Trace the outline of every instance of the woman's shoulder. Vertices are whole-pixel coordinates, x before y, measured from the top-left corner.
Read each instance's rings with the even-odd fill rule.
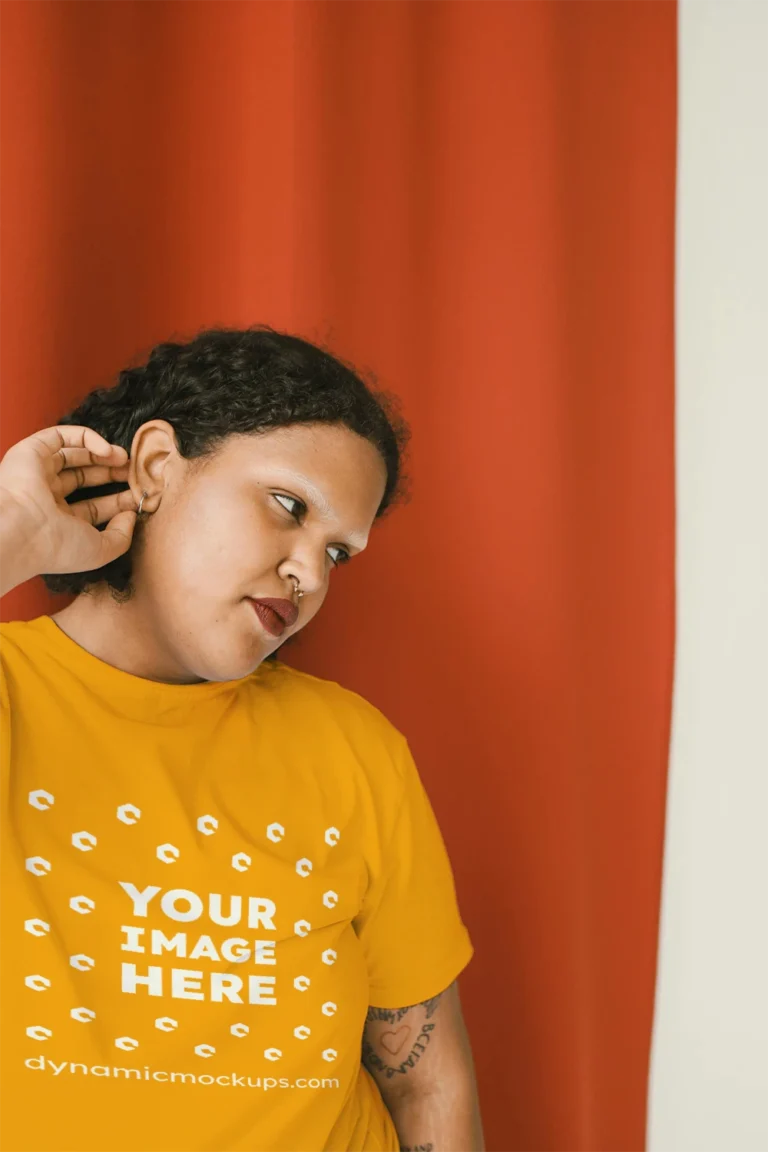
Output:
[[[10,620],[0,621],[0,638],[5,639],[7,638],[17,643],[23,643],[26,638],[41,634],[49,617],[42,615],[29,620]]]
[[[6,677],[10,674],[16,677],[33,678],[48,667],[52,659],[59,664],[63,659],[60,647],[63,636],[50,616],[42,615],[29,620],[0,621],[0,664]]]
[[[0,622],[0,661],[4,662],[35,648],[41,637],[40,621],[44,618],[39,617],[29,621],[23,621],[17,620]]]
[[[298,718],[310,719],[312,724],[321,728],[325,725],[341,731],[354,749],[358,749],[369,757],[375,752],[399,764],[406,738],[379,707],[360,693],[332,679],[318,676],[279,661],[274,661],[266,679],[267,688],[277,694],[286,708]]]

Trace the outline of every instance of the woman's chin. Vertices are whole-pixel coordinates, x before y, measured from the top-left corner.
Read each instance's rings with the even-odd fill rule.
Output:
[[[252,641],[245,645],[240,637],[240,644],[234,643],[228,649],[208,650],[204,649],[198,653],[198,657],[194,662],[194,674],[202,680],[209,681],[230,681],[242,679],[253,673],[270,654],[272,648],[264,644],[255,645]]]

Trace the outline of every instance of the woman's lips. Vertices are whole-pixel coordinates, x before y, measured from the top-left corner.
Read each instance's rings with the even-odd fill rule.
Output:
[[[251,605],[263,626],[271,635],[280,637],[285,630],[285,624],[281,617],[271,608],[265,604],[254,600],[250,600]]]
[[[271,636],[281,636],[286,629],[296,622],[298,611],[297,607],[289,600],[264,599],[250,600],[254,610],[265,628]]]

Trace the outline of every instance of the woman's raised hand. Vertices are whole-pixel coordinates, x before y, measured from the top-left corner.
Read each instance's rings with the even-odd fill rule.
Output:
[[[0,541],[2,545],[2,593],[34,575],[88,571],[99,568],[129,550],[136,521],[137,502],[130,490],[68,505],[64,498],[76,489],[128,480],[129,458],[125,448],[110,444],[90,427],[62,425],[43,429],[11,446],[0,462]],[[106,528],[99,532],[95,525],[107,522]]]

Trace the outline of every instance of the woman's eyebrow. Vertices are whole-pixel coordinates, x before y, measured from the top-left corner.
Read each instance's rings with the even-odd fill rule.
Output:
[[[297,481],[304,489],[309,502],[320,518],[327,521],[338,520],[338,516],[334,511],[323,492],[305,475],[286,468],[274,468],[270,471],[281,475],[287,479]],[[345,534],[350,544],[361,550],[367,546],[368,538],[365,534],[352,531]]]

